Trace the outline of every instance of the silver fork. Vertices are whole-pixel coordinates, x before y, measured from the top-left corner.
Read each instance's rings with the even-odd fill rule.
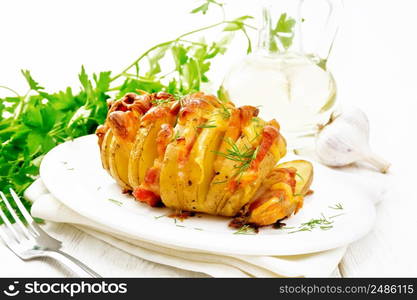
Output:
[[[61,242],[47,234],[33,219],[22,203],[17,194],[10,188],[10,192],[19,210],[26,222],[27,226],[21,221],[4,194],[0,190],[0,195],[7,208],[20,230],[18,230],[14,227],[6,216],[4,211],[0,208],[0,220],[2,220],[6,228],[0,227],[0,237],[9,249],[24,261],[44,257],[48,257],[56,260],[63,264],[73,272],[81,277],[89,277],[98,278],[102,277],[84,264],[75,258],[59,250],[61,247]]]

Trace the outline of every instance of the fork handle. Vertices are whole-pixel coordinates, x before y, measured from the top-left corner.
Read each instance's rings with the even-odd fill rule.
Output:
[[[66,253],[59,250],[48,250],[44,252],[45,257],[46,256],[52,258],[61,263],[64,265],[78,276],[80,277],[84,277],[101,278],[101,276],[83,263],[82,262]]]

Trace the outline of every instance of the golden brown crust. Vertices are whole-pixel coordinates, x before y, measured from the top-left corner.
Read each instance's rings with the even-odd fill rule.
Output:
[[[302,188],[304,192],[310,186],[312,176],[302,183],[296,181],[297,168],[289,166],[273,167],[286,154],[286,143],[279,131],[280,127],[276,120],[266,122],[258,117],[259,109],[251,106],[236,107],[230,102],[222,102],[212,95],[197,92],[178,100],[168,93],[161,92],[152,94],[145,93],[141,94],[129,93],[117,101],[109,101],[109,111],[105,124],[96,129],[103,165],[123,188],[132,189],[134,195],[139,201],[155,206],[163,204],[178,211],[185,210],[227,216],[240,215],[240,220],[260,226],[268,225],[297,211],[302,206],[304,194],[298,196],[296,190]],[[303,168],[312,174],[312,168],[303,163],[297,164]]]

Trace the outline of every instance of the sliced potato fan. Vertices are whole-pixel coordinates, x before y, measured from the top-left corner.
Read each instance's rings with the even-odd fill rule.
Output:
[[[295,160],[293,161],[285,162],[277,166],[277,168],[281,168],[288,169],[292,168],[296,170],[296,179],[295,194],[305,196],[309,192],[313,179],[313,165],[309,162],[305,160]]]
[[[197,128],[198,136],[190,152],[190,154],[182,169],[184,176],[179,178],[179,187],[183,192],[183,209],[193,211],[211,212],[207,208],[205,203],[210,183],[214,175],[214,161],[217,155],[216,152],[220,145],[227,127],[228,119],[223,117],[221,110],[217,108],[213,110],[209,116],[208,120]]]
[[[112,131],[111,129],[104,129],[106,130],[103,134],[103,139],[101,143],[100,144],[100,151],[102,164],[104,169],[110,173],[109,159],[110,155],[110,148],[113,136]]]
[[[274,120],[267,122],[258,117],[258,109],[251,106],[236,107],[230,102],[224,103],[213,96],[202,93],[195,93],[178,100],[169,94],[161,92],[154,94],[128,94],[121,99],[110,103],[110,110],[105,124],[97,129],[103,166],[124,189],[131,190],[136,199],[153,206],[162,204],[177,211],[193,211],[225,216],[235,217],[235,223],[262,226],[271,224],[296,212],[301,208],[304,196],[308,193],[313,177],[313,168],[309,162],[300,160],[275,165],[286,153],[286,143],[279,131],[279,124]]]
[[[266,225],[274,223],[298,211],[302,206],[304,197],[310,189],[313,177],[313,167],[310,162],[303,160],[296,160],[283,163],[278,165],[268,174],[261,187],[246,208],[247,217],[246,222],[262,225]]]
[[[167,147],[161,173],[160,181],[161,199],[165,205],[180,210],[185,209],[189,199],[184,199],[184,188],[189,186],[190,161],[194,161],[194,156],[191,155],[193,148],[197,141],[203,127],[207,126],[208,122],[213,111],[220,104],[211,97],[207,97],[201,93],[197,93],[189,96],[182,100],[182,105],[178,115],[177,123],[174,129],[175,136],[173,140]]]
[[[154,162],[158,155],[157,150],[157,137],[162,125],[167,124],[173,126],[175,121],[175,116],[171,112],[170,104],[165,104],[158,106],[152,107],[141,119],[135,142],[130,156],[128,173],[130,186],[134,189],[138,187],[144,180],[146,173],[149,168],[153,166]]]
[[[215,175],[210,184],[209,190],[206,199],[206,205],[213,214],[218,214],[218,209],[233,193],[230,188],[231,182],[236,176],[240,176],[252,158],[254,153],[255,149],[250,142],[259,133],[261,126],[257,121],[264,122],[258,118],[255,122],[254,119],[258,113],[257,108],[246,106],[238,109],[235,109],[231,112],[229,125],[219,149],[217,152],[216,160],[214,164],[215,168]],[[258,128],[254,135],[249,137],[242,136],[242,131],[252,132],[245,127]]]

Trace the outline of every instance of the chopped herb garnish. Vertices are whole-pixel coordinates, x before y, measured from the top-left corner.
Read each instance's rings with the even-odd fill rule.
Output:
[[[60,162],[65,166],[66,166],[66,169],[69,170],[74,170],[74,168],[70,167],[68,167],[68,163],[69,162],[65,161]]]
[[[199,128],[216,128],[217,126],[213,124],[212,125],[213,121],[211,120],[208,121],[196,127]]]
[[[225,140],[230,146],[226,153],[215,151],[216,154],[224,157],[227,159],[241,163],[233,166],[238,170],[233,176],[241,175],[244,172],[249,169],[252,162],[256,157],[259,148],[253,149],[249,148],[245,145],[246,149],[242,150],[230,139]]]
[[[341,215],[343,214],[336,215],[327,218],[322,214],[321,213],[321,217],[316,219],[311,219],[310,221],[303,223],[299,226],[298,225],[297,230],[295,230],[287,233],[289,234],[306,231],[311,231],[317,228],[321,229],[322,230],[328,230],[334,227],[333,226],[334,221],[329,219],[332,219]],[[283,229],[287,229],[289,228],[285,228]]]
[[[172,141],[174,141],[180,138],[180,134],[178,130],[174,132],[176,133],[175,134]]]
[[[344,213],[343,213],[336,215],[328,217],[331,219],[338,217],[342,215],[344,215]]]
[[[251,143],[257,140],[260,136],[259,130],[257,130],[257,128],[261,128],[262,126],[259,124],[255,124],[254,128],[253,126],[252,129],[255,134],[255,136],[250,140],[250,144]]]
[[[177,225],[179,224],[175,225],[178,227],[185,228],[185,226],[181,225]]]
[[[215,125],[203,124],[197,127],[198,128],[214,128],[218,127]]]
[[[203,231],[203,229],[201,228],[193,228],[193,229],[201,231]]]
[[[343,210],[343,207],[341,203],[337,203],[337,204],[333,206],[329,206],[329,208],[337,210]]]
[[[231,116],[231,113],[227,107],[222,103],[221,104],[222,107],[220,111],[219,111],[224,120],[228,120]]]
[[[303,182],[304,180],[304,178],[297,172],[295,175],[301,179]]]
[[[333,228],[333,226],[320,226],[320,229],[325,230],[327,230]]]
[[[108,201],[109,201],[119,206],[122,206],[123,204],[123,203],[117,200],[109,198]]]
[[[156,216],[154,216],[155,219],[159,219],[163,217],[166,217],[165,213],[164,215]]]
[[[256,234],[256,229],[252,227],[249,225],[243,225],[243,226],[238,229],[238,230],[233,233],[234,234],[245,234],[252,235]]]
[[[153,100],[150,102],[156,105],[161,105],[167,103],[168,103],[172,100],[164,99],[157,99]]]

